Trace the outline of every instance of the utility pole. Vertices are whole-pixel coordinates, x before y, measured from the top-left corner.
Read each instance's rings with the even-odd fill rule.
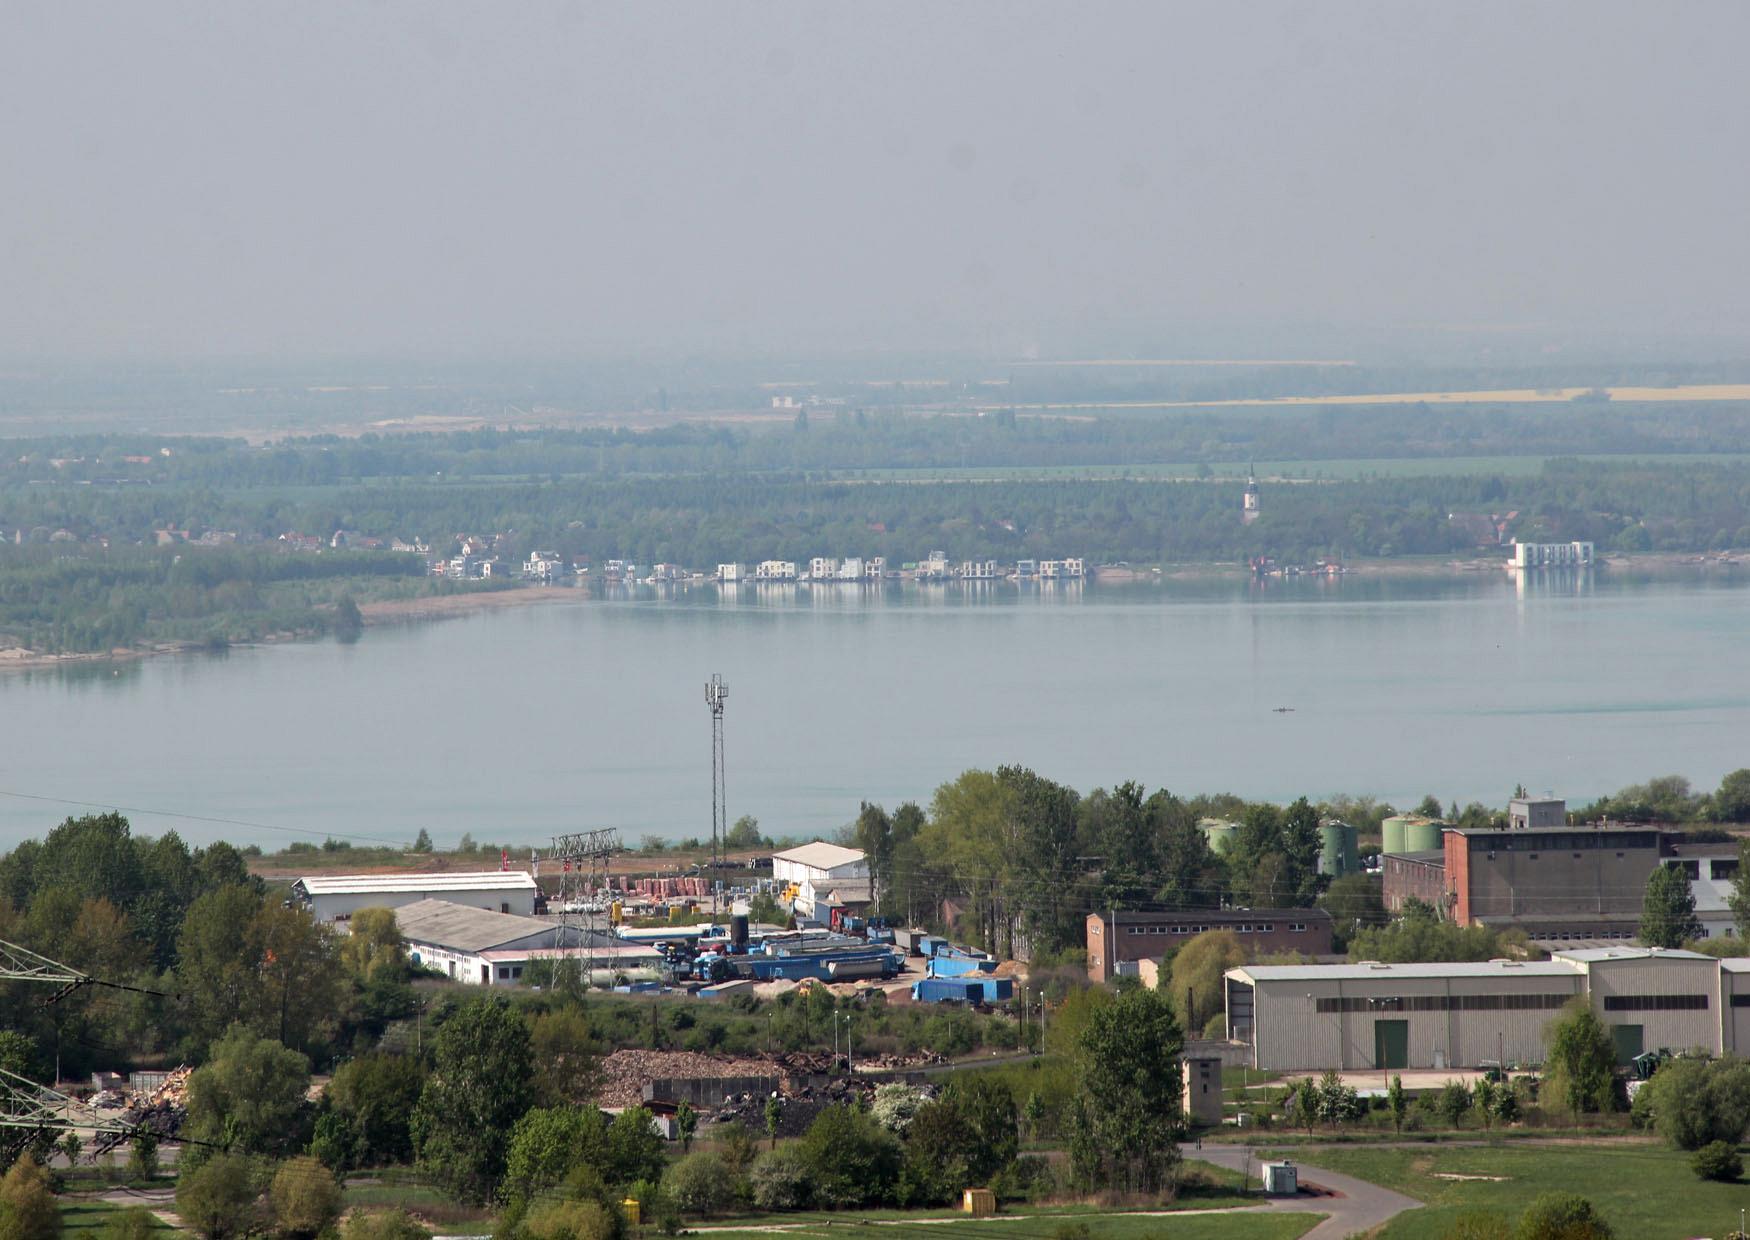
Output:
[[[580,987],[585,991],[590,986],[593,972],[593,951],[607,897],[607,876],[609,859],[622,849],[617,829],[605,828],[553,837],[552,856],[560,860],[560,955],[557,961],[556,976],[565,976],[565,948],[581,948],[577,958]]]
[[[709,881],[711,888],[713,920],[718,917],[720,910],[718,886],[723,844],[727,832],[726,793],[724,769],[724,752],[723,717],[729,689],[720,675],[714,673],[705,686],[705,696],[712,722],[712,849]]]

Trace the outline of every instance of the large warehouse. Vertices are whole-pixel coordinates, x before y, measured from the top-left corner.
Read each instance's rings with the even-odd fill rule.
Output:
[[[292,886],[292,896],[310,910],[316,920],[326,922],[345,920],[360,908],[375,907],[393,908],[429,898],[512,915],[528,916],[534,913],[538,887],[532,875],[521,871],[488,871],[411,874],[373,874],[300,877]]]
[[[1550,960],[1464,963],[1245,966],[1226,973],[1227,1036],[1250,1046],[1252,1066],[1269,1071],[1476,1067],[1487,1062],[1542,1062],[1545,1029],[1574,996],[1585,996],[1611,1031],[1622,1061],[1648,1048],[1701,1048],[1712,1053],[1750,1053],[1750,959],[1718,959],[1690,952],[1616,946],[1556,952]]]
[[[485,985],[521,984],[529,960],[569,956],[587,959],[595,970],[614,972],[653,969],[661,963],[661,954],[653,947],[586,930],[565,927],[557,922],[494,912],[438,900],[424,900],[395,908],[396,922],[413,962],[437,969],[462,982]]]

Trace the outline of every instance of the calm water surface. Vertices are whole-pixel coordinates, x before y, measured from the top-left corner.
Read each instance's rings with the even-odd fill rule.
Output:
[[[1750,589],[1727,579],[1643,582],[1549,578],[1520,589],[1505,575],[1453,581],[1231,583],[1114,588],[843,591],[721,595],[714,589],[513,609],[430,625],[370,630],[355,647],[323,642],[0,679],[0,791],[131,808],[136,831],[281,844],[294,834],[143,812],[166,812],[402,842],[424,827],[442,844],[470,831],[478,840],[538,842],[559,829],[617,825],[628,838],[709,834],[709,728],[701,684],[714,671],[728,680],[727,775],[730,816],[751,813],[777,835],[828,830],[854,817],[860,800],[921,800],[965,767],[1020,762],[1082,789],[1130,778],[1188,793],[1223,790],[1270,798],[1366,791],[1403,804],[1427,794],[1500,804],[1516,782],[1582,799],[1661,772],[1681,772],[1705,787],[1750,760]],[[75,807],[0,795],[0,849],[44,831]]]

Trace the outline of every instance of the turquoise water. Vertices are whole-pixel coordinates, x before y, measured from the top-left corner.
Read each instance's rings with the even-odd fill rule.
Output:
[[[701,685],[715,671],[727,678],[726,759],[729,815],[754,814],[774,834],[825,832],[853,818],[861,801],[927,800],[935,787],[968,766],[1023,763],[1082,789],[1130,778],[1184,793],[1229,790],[1252,797],[1370,793],[1404,804],[1425,795],[1501,804],[1516,783],[1581,800],[1657,773],[1682,772],[1704,787],[1750,760],[1750,590],[1726,577],[1645,583],[1551,577],[1520,589],[1504,574],[1452,580],[1235,582],[1133,587],[842,590],[725,595],[712,588],[510,609],[440,623],[371,629],[355,647],[325,642],[0,678],[0,791],[130,808],[137,830],[280,845],[300,831],[407,842],[423,826],[439,841],[541,842],[554,831],[615,825],[629,838],[709,834],[710,731]],[[44,831],[77,806],[0,795],[0,848]]]

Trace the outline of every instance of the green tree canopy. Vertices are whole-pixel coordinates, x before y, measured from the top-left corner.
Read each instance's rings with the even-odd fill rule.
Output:
[[[1079,1179],[1088,1185],[1152,1193],[1160,1191],[1178,1158],[1177,1143],[1184,1127],[1178,1058],[1183,1036],[1168,999],[1157,992],[1131,986],[1110,1002],[1093,1008],[1076,1044],[1074,1063],[1080,1085],[1072,1125],[1071,1157]]]
[[[417,1159],[421,1169],[457,1199],[481,1203],[491,1199],[504,1172],[511,1132],[532,1103],[532,1053],[528,1027],[501,996],[484,996],[465,1003],[445,1021],[434,1039],[433,1067],[413,1116],[412,1133]]]
[[[189,1134],[240,1153],[279,1153],[296,1147],[299,1129],[298,1120],[311,1079],[307,1057],[241,1025],[235,1025],[212,1046],[209,1063],[194,1072],[189,1079],[186,1123]]]
[[[1545,1040],[1548,1048],[1542,1097],[1546,1104],[1553,1103],[1574,1114],[1615,1110],[1614,1080],[1615,1050],[1611,1035],[1584,998],[1576,998],[1546,1030]]]
[[[1646,884],[1639,929],[1639,938],[1646,946],[1673,949],[1682,947],[1684,943],[1701,937],[1702,928],[1696,914],[1695,899],[1689,882],[1681,867],[1661,864],[1655,867]]]

